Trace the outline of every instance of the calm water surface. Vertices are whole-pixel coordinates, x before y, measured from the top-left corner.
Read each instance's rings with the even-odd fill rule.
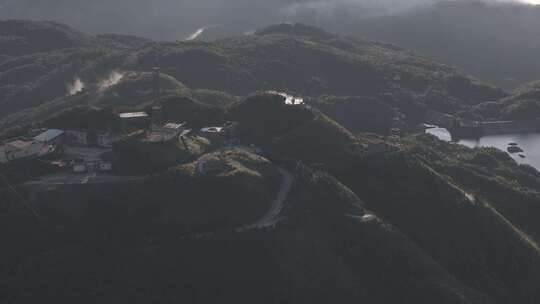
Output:
[[[459,140],[458,143],[471,148],[480,147],[494,147],[506,152],[509,145],[509,143],[517,143],[519,147],[525,151],[524,153],[509,154],[519,163],[528,164],[533,166],[538,170],[540,170],[540,133],[530,133],[526,134],[510,134],[500,135],[484,136],[477,140],[471,139],[467,139]],[[425,132],[436,136],[441,140],[450,141],[452,140],[450,133],[445,128],[434,128],[426,130]],[[525,158],[521,158],[519,154],[525,155]]]

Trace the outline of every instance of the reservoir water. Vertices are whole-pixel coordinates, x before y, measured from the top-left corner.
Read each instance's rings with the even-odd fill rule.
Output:
[[[485,136],[478,139],[463,139],[456,142],[471,148],[480,147],[494,147],[506,152],[510,143],[515,143],[525,152],[521,153],[510,154],[512,158],[516,160],[519,163],[528,164],[534,167],[538,170],[540,170],[540,133],[529,133],[525,134],[510,134]],[[446,141],[453,141],[450,134],[445,128],[432,128],[426,130],[426,133],[434,135],[440,139]],[[526,157],[525,158],[521,158],[520,154]]]

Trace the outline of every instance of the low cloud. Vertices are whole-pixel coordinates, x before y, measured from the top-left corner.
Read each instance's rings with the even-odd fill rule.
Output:
[[[82,30],[96,33],[113,32],[139,35],[156,39],[183,40],[198,30],[213,24],[221,24],[240,32],[284,21],[298,21],[325,25],[329,23],[350,22],[347,18],[356,18],[391,13],[412,8],[416,6],[435,3],[440,0],[269,0],[132,0],[39,0],[0,0],[0,18],[44,19],[65,22]],[[500,0],[485,0],[489,2],[500,2]]]

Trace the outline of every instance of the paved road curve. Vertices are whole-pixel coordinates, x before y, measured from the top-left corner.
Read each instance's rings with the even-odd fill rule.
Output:
[[[60,186],[65,185],[88,184],[106,184],[111,183],[134,182],[145,180],[146,176],[118,176],[106,174],[89,173],[85,174],[65,174],[57,174],[53,175],[43,176],[36,180],[27,182],[22,185],[25,186],[35,187]]]
[[[276,224],[279,219],[278,217],[284,208],[294,179],[291,173],[286,170],[282,168],[279,168],[279,171],[282,176],[283,180],[279,191],[277,195],[270,208],[265,215],[255,222],[249,225],[242,227],[238,228],[237,231],[241,231],[253,229],[257,229],[270,227]]]
[[[103,175],[92,173],[88,174],[60,174],[41,177],[39,180],[31,181],[24,184],[24,186],[37,187],[44,187],[79,184],[98,184],[109,183],[132,182],[145,180],[146,176],[129,176],[125,177],[121,176]],[[279,190],[268,211],[259,219],[253,223],[235,229],[235,231],[240,232],[255,229],[259,229],[271,227],[278,222],[280,214],[284,208],[291,188],[294,180],[293,175],[284,168],[278,168],[282,178],[282,182]],[[191,238],[200,238],[212,235],[214,233],[203,233],[187,236]]]
[[[260,229],[274,226],[278,222],[280,214],[284,208],[286,204],[288,196],[294,180],[293,175],[283,168],[279,168],[279,171],[282,176],[282,183],[279,191],[275,199],[267,212],[259,219],[253,223],[248,225],[236,228],[234,231],[239,232],[243,232],[255,229]],[[213,236],[216,232],[208,232],[204,233],[199,233],[183,236],[182,235],[181,239],[200,239]]]

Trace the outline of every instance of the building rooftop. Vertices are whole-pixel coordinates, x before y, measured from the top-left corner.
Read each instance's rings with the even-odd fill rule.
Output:
[[[177,134],[172,133],[156,132],[147,132],[145,138],[142,140],[145,142],[164,142],[169,141],[175,138]]]
[[[47,142],[53,140],[58,137],[64,134],[64,132],[63,130],[55,129],[50,129],[40,134],[33,138],[37,141],[43,142]]]
[[[142,118],[147,118],[148,116],[149,115],[145,112],[129,112],[127,113],[120,113],[119,116],[122,119]]]
[[[164,126],[164,128],[169,129],[173,129],[177,130],[181,128],[186,124],[183,123],[166,123]]]
[[[5,144],[8,146],[18,149],[24,149],[30,147],[33,143],[32,141],[16,140]]]
[[[209,127],[201,129],[201,132],[206,133],[220,133],[224,131],[224,128],[222,127]]]
[[[288,105],[303,105],[305,104],[304,99],[300,97],[296,97],[287,93],[283,92],[275,91],[267,91],[267,93],[272,94],[279,95],[285,98],[285,103]]]

